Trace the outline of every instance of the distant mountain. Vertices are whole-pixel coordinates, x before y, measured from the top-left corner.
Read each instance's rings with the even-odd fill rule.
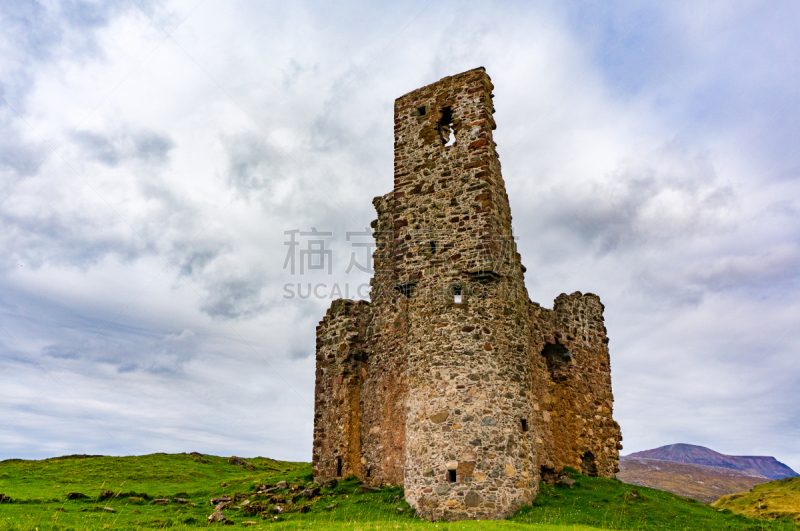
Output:
[[[718,467],[741,471],[753,475],[757,475],[772,479],[781,479],[787,477],[799,477],[799,474],[786,465],[769,456],[732,456],[719,453],[705,447],[687,444],[674,444],[630,454],[627,457],[652,459],[682,463]]]
[[[617,474],[617,478],[625,483],[654,488],[698,500],[708,505],[724,495],[746,491],[759,484],[770,481],[765,477],[727,468],[690,464],[628,456],[621,456],[619,462],[620,470]]]

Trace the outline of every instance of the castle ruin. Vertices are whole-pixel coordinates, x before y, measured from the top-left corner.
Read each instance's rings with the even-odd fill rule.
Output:
[[[335,300],[317,329],[313,472],[316,479],[355,475],[368,485],[402,484],[407,501],[426,519],[502,519],[535,498],[540,480],[551,481],[567,465],[591,476],[615,477],[622,436],[614,419],[608,343],[600,298],[579,292],[557,296],[552,311],[530,301],[523,281],[524,272],[512,233],[509,204],[493,139],[493,85],[482,67],[425,86],[396,100],[394,110],[394,191],[373,200],[378,219],[372,223],[376,242],[370,301]]]

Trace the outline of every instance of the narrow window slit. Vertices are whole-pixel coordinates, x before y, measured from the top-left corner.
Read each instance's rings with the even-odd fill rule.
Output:
[[[431,254],[436,254],[437,250],[437,243],[436,241],[432,241],[431,240],[430,245]]]
[[[522,432],[527,432],[528,430],[527,420],[526,418],[522,418],[521,421],[521,426]]]
[[[366,471],[366,476],[367,478],[371,477],[371,468],[367,468]]]
[[[462,303],[462,292],[460,287],[455,287],[453,293],[454,298],[453,299],[454,303],[458,304]]]
[[[337,460],[337,477],[341,477],[343,469],[342,457],[338,457]]]
[[[448,478],[449,482],[454,483],[455,483],[457,478],[456,474],[456,470],[448,470]]]

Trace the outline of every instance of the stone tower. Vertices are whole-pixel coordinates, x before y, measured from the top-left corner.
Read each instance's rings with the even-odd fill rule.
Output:
[[[613,421],[609,358],[601,303],[596,295],[560,295],[551,311],[529,301],[512,231],[509,204],[492,135],[492,83],[482,67],[413,91],[395,101],[395,166],[393,191],[373,201],[379,217],[373,224],[377,244],[370,302],[336,300],[318,327],[313,460],[315,478],[354,475],[371,484],[403,484],[407,501],[428,519],[503,518],[534,499],[540,479],[550,480],[566,465],[592,475],[615,476],[621,437],[618,425]]]

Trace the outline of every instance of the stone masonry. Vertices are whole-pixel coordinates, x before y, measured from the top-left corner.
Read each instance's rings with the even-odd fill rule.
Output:
[[[619,426],[613,419],[608,340],[599,296],[577,292],[558,296],[551,311],[529,300],[524,283],[524,269],[513,238],[509,204],[493,139],[493,84],[481,67],[415,90],[395,101],[394,191],[373,200],[378,218],[372,223],[376,241],[370,301],[335,300],[317,329],[313,472],[316,479],[355,475],[369,485],[402,484],[407,501],[426,519],[501,519],[535,498],[540,480],[552,482],[565,465],[602,478],[616,476],[621,438]]]

